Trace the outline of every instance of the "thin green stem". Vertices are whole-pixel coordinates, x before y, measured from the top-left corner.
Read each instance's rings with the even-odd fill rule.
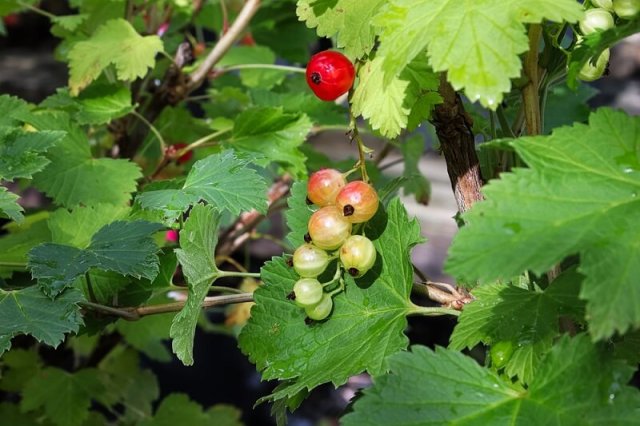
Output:
[[[363,182],[369,182],[369,179],[366,168],[366,153],[371,151],[365,146],[359,133],[358,127],[356,121],[350,106],[349,110],[350,122],[350,127],[352,139],[356,141],[358,148],[359,159],[356,167],[359,167],[361,172]]]
[[[22,268],[26,269],[27,265],[27,263],[21,262],[10,262],[0,261],[0,267],[17,268]]]
[[[89,298],[91,302],[95,302],[97,300],[94,291],[92,283],[88,270],[85,274],[85,278],[87,285],[87,289],[89,296]]]
[[[496,129],[495,122],[495,114],[494,112],[490,110],[489,113],[490,128],[491,138],[493,140],[497,139]]]
[[[496,111],[496,115],[502,131],[503,135],[512,138],[516,137],[512,130],[511,126],[509,124],[505,114],[504,109],[500,104]]]
[[[256,273],[237,271],[218,271],[216,275],[220,278],[229,277],[243,277],[256,278],[260,278],[260,273]]]
[[[448,315],[459,316],[461,312],[457,310],[449,308],[437,307],[426,307],[416,305],[409,311],[409,315],[432,316],[439,316]]]
[[[216,69],[216,76],[218,76],[231,71],[246,69],[267,69],[276,70],[293,73],[305,73],[305,68],[291,66],[271,64],[238,64],[223,68]]]
[[[191,151],[220,136],[229,132],[233,129],[231,127],[229,128],[220,130],[212,133],[203,137],[188,145],[180,150],[175,154],[175,158],[179,158]]]
[[[53,20],[58,17],[57,16],[51,13],[37,7],[28,3],[22,2],[24,1],[19,1],[18,4],[23,7],[35,13],[43,16],[48,18],[49,19]]]
[[[244,294],[245,292],[239,289],[223,286],[213,286],[213,285],[209,287],[209,291],[214,291],[227,293],[236,294]]]
[[[155,135],[159,142],[161,147],[161,152],[165,153],[166,145],[164,139],[160,133],[155,126],[149,122],[146,118],[139,113],[133,109],[132,114],[146,125],[151,131]],[[147,148],[145,146],[142,152],[144,152]]]

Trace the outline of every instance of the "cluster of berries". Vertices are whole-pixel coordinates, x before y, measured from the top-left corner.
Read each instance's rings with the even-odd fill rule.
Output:
[[[580,32],[585,36],[600,31],[604,31],[614,27],[616,23],[615,14],[620,19],[627,20],[636,16],[640,11],[640,0],[592,0],[588,3],[592,6],[585,11],[585,16],[579,23]],[[584,81],[593,81],[599,78],[605,73],[610,57],[610,51],[607,47],[598,57],[595,61],[591,57],[579,72],[578,77]]]
[[[300,278],[295,284],[289,298],[294,300],[297,305],[305,309],[308,318],[319,321],[328,317],[333,307],[332,296],[343,289],[342,270],[346,271],[355,278],[360,277],[372,268],[376,259],[376,251],[374,245],[367,237],[360,235],[352,235],[353,225],[361,224],[371,219],[378,209],[379,199],[376,190],[369,184],[361,180],[347,182],[344,174],[334,169],[322,169],[312,175],[308,181],[307,192],[307,201],[319,207],[311,217],[308,223],[308,232],[305,236],[306,243],[297,248],[292,259],[292,265]],[[338,258],[336,273],[331,281],[321,284],[317,277],[324,272],[331,261]],[[324,290],[337,286],[331,293]]]

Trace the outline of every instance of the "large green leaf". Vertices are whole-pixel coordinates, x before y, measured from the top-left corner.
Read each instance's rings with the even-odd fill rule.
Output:
[[[234,123],[233,138],[226,143],[239,152],[255,154],[255,164],[266,165],[273,162],[283,164],[286,169],[299,176],[304,176],[306,172],[305,163],[306,158],[298,148],[305,140],[312,126],[310,119],[304,114],[292,114],[284,113],[282,108],[260,107],[254,107],[246,110],[237,116]]]
[[[149,68],[153,68],[155,64],[155,56],[164,49],[161,39],[156,35],[140,36],[127,20],[121,19],[113,19],[104,24],[87,40],[76,43],[68,54],[70,69],[69,85],[71,94],[75,96],[90,83],[97,78],[106,67],[112,64],[115,66],[117,77],[121,80],[133,80],[144,76]]]
[[[7,291],[0,289],[0,341],[4,340],[7,344],[13,336],[21,334],[31,335],[39,341],[51,346],[57,347],[62,341],[66,333],[77,332],[82,321],[79,311],[78,303],[83,300],[81,294],[74,290],[68,290],[59,295],[56,299],[52,300],[41,292],[35,285],[24,289]],[[0,344],[0,353],[9,347]]]
[[[461,3],[457,0],[437,0],[426,2],[422,0],[391,0],[386,8],[375,19],[373,24],[381,27],[379,55],[383,58],[384,83],[388,84],[416,57],[422,55],[426,47],[430,64],[435,71],[446,71],[448,80],[456,90],[464,89],[468,99],[480,101],[484,106],[495,109],[511,86],[510,79],[520,76],[521,66],[519,55],[528,50],[528,41],[524,23],[538,23],[545,20],[576,22],[582,15],[582,6],[574,0],[533,0],[529,1],[511,0],[500,1],[482,0]]]
[[[372,19],[386,2],[382,0],[299,0],[297,4],[297,13],[300,19],[304,21],[309,28],[317,28],[318,35],[322,37],[332,37],[337,36],[337,47],[344,48],[346,54],[350,57],[359,58],[369,53],[374,46],[376,33],[375,28],[372,24]]]
[[[66,207],[73,207],[79,205],[91,205],[105,203],[122,205],[128,203],[137,185],[136,180],[141,177],[140,168],[129,160],[105,158],[93,159],[86,133],[70,120],[69,115],[63,112],[48,112],[20,116],[27,122],[39,130],[64,130],[68,135],[47,152],[47,157],[51,162],[44,170],[34,176],[34,186],[50,195],[55,202]]]
[[[403,129],[408,127],[410,117],[415,108],[419,108],[420,114],[416,111],[413,120],[417,123],[430,117],[431,111],[435,105],[441,102],[441,98],[436,92],[439,85],[439,79],[428,66],[426,58],[420,57],[413,61],[397,76],[388,81],[384,81],[384,57],[377,56],[373,60],[366,62],[360,69],[358,74],[359,82],[354,92],[352,101],[354,114],[361,115],[370,122],[371,126],[374,130],[379,130],[382,135],[391,138],[397,137]]]
[[[205,412],[199,404],[190,400],[187,395],[174,393],[167,396],[162,402],[158,408],[153,418],[140,423],[141,426],[172,426],[178,424],[183,424],[191,426],[207,426],[211,425],[220,426],[241,426],[240,415],[239,411],[234,407],[220,404],[215,405]]]
[[[122,275],[153,280],[158,273],[158,248],[152,237],[154,233],[160,230],[162,226],[158,224],[141,221],[126,222],[122,221],[117,221],[104,226],[92,236],[91,242],[85,249],[54,243],[45,243],[35,247],[28,254],[28,267],[41,288],[47,295],[54,297],[73,282],[77,277],[87,272],[91,268],[97,268],[104,271],[112,271]]]
[[[304,236],[307,232],[307,225],[309,220],[315,209],[312,205],[307,204],[307,180],[304,181],[298,181],[293,184],[291,190],[291,194],[287,200],[288,207],[285,213],[286,222],[289,229],[287,236],[287,240],[294,248],[304,244]]]
[[[139,320],[134,322],[123,320],[118,321],[117,328],[127,342],[134,348],[143,353],[150,358],[158,361],[167,362],[171,360],[171,354],[167,347],[163,341],[170,338],[169,330],[174,316],[169,312],[168,314],[152,315],[144,317]]]
[[[80,425],[87,419],[92,398],[103,393],[105,389],[100,380],[100,374],[98,370],[89,368],[74,373],[70,373],[55,367],[49,367],[37,373],[25,387],[22,394],[21,409],[26,412],[43,407],[48,419],[57,425],[64,426],[71,426]]]
[[[230,149],[219,154],[212,155],[195,163],[181,189],[173,189],[151,190],[138,195],[136,200],[143,208],[162,211],[168,224],[176,220],[178,216],[201,199],[213,205],[221,211],[228,211],[235,215],[243,211],[254,209],[262,213],[266,212],[267,203],[266,198],[267,187],[265,181],[251,168],[246,160],[238,159]]]
[[[104,226],[116,220],[123,219],[130,208],[124,205],[98,204],[94,206],[78,206],[71,211],[63,208],[58,209],[49,215],[48,225],[52,235],[51,242],[68,245],[79,248],[86,248],[90,243],[92,236]]]
[[[591,334],[598,340],[617,332],[623,333],[631,327],[640,327],[640,287],[636,284],[640,272],[640,157],[640,119],[627,116],[624,112],[602,109],[590,115],[589,125],[578,124],[557,129],[552,135],[518,139],[511,144],[530,168],[502,174],[500,180],[492,182],[484,188],[485,201],[476,204],[464,218],[467,224],[454,239],[446,269],[463,282],[472,283],[475,279],[485,282],[513,277],[528,269],[541,274],[569,255],[580,253],[581,263],[579,271],[586,276],[580,296],[587,300],[587,313]]]
[[[47,213],[41,214],[27,216],[19,226],[0,238],[0,260],[5,266],[0,267],[0,277],[5,278],[11,277],[14,271],[20,271],[25,269],[27,261],[27,253],[34,247],[42,243],[51,241],[51,234],[46,222]],[[9,230],[9,226],[5,226],[3,230]]]
[[[412,271],[409,255],[410,249],[421,240],[418,222],[410,219],[398,199],[390,203],[387,213],[379,212],[379,216],[370,222],[367,234],[374,241],[379,261],[370,272],[356,282],[349,278],[344,292],[334,296],[334,310],[326,321],[306,326],[304,311],[286,298],[298,278],[293,269],[287,265],[283,258],[276,258],[262,267],[261,276],[265,284],[255,291],[255,302],[250,320],[243,329],[239,339],[240,347],[257,366],[265,380],[277,379],[288,380],[276,389],[271,397],[275,399],[290,397],[305,389],[311,389],[325,382],[333,382],[336,386],[342,384],[352,375],[367,371],[374,375],[381,374],[385,369],[385,358],[392,353],[403,350],[409,342],[403,331],[406,326],[406,315],[416,309],[409,299],[412,283]]]
[[[0,186],[0,214],[3,217],[8,217],[8,218],[18,222],[23,222],[24,218],[23,214],[24,210],[16,201],[21,197],[9,191],[6,187]]]
[[[0,179],[11,180],[18,178],[31,178],[32,175],[43,169],[50,161],[43,154],[66,135],[61,131],[52,131],[28,132],[18,128],[4,127],[0,127]]]
[[[193,365],[193,342],[198,319],[202,310],[202,303],[209,290],[211,283],[217,278],[219,273],[215,261],[215,250],[218,238],[219,213],[210,205],[197,204],[191,211],[183,229],[180,233],[180,241],[181,249],[176,250],[177,257],[187,281],[189,290],[186,305],[175,317],[170,330],[170,335],[173,340],[172,345],[174,352],[185,365]]]
[[[515,349],[504,370],[511,375],[517,375],[522,382],[529,383],[532,378],[540,360],[558,334],[559,316],[570,315],[581,320],[583,313],[583,304],[578,298],[582,277],[574,271],[569,271],[559,276],[546,291],[530,291],[519,287],[500,284],[493,284],[479,287],[473,293],[476,300],[465,307],[450,339],[450,348],[460,350],[464,348],[472,348],[479,343],[494,344],[503,341],[510,341]]]
[[[633,424],[637,419],[640,391],[625,384],[634,370],[628,366],[612,362],[610,354],[605,354],[592,345],[587,336],[582,335],[575,338],[561,340],[545,358],[538,374],[527,390],[515,387],[492,372],[480,366],[472,359],[459,353],[438,347],[435,352],[422,346],[412,346],[412,352],[394,355],[389,362],[391,371],[388,375],[378,378],[374,386],[364,391],[364,396],[355,403],[353,412],[344,417],[342,423],[346,426],[362,426],[386,424],[395,426],[452,424],[459,425],[541,425],[574,426],[605,424]]]

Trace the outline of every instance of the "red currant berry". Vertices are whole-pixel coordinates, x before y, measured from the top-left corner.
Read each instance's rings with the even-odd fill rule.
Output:
[[[308,230],[312,241],[315,246],[325,250],[334,250],[341,246],[351,233],[351,223],[343,219],[341,212],[334,206],[326,206],[315,212],[311,217],[308,223]]]
[[[293,298],[298,306],[303,307],[311,307],[321,302],[324,293],[322,284],[314,278],[302,278],[295,283],[293,289]]]
[[[323,273],[330,261],[328,254],[323,250],[311,244],[304,244],[296,249],[293,256],[293,266],[297,273],[302,277],[315,277]]]
[[[307,187],[307,195],[309,200],[313,203],[321,207],[329,205],[334,205],[337,196],[341,189],[346,185],[346,181],[343,175],[338,170],[332,169],[321,169],[310,176]]]
[[[359,223],[366,222],[374,216],[378,208],[379,202],[378,196],[376,190],[370,185],[362,181],[354,181],[349,183],[341,190],[336,199],[336,205],[346,220],[352,223]]]
[[[345,269],[354,277],[360,277],[373,267],[376,259],[376,251],[372,242],[364,236],[354,235],[347,239],[340,249],[340,259]]]
[[[176,155],[178,151],[188,146],[189,145],[185,143],[180,142],[174,144],[167,147],[166,152],[167,157],[172,158]],[[179,164],[183,164],[189,161],[193,157],[193,152],[189,151],[175,160]]]
[[[353,65],[349,59],[341,53],[333,51],[323,51],[311,57],[306,69],[306,79],[308,84],[317,97],[325,101],[331,101],[336,99],[348,91],[353,84],[355,76],[355,70]]]
[[[305,308],[305,312],[310,319],[314,320],[319,321],[323,320],[328,317],[331,312],[333,305],[332,297],[328,294],[324,293],[320,301],[316,305]]]

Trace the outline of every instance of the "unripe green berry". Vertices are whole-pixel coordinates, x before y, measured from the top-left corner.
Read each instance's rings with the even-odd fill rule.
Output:
[[[360,277],[373,267],[376,259],[376,251],[372,242],[366,237],[358,235],[353,235],[347,239],[340,249],[340,260],[347,272],[354,277]]]
[[[616,14],[621,18],[625,19],[629,19],[637,15],[640,11],[640,0],[613,0],[613,9]]]
[[[591,4],[595,7],[598,8],[602,8],[610,11],[613,10],[613,0],[591,0]]]
[[[514,347],[512,341],[501,341],[492,345],[490,351],[490,355],[492,366],[497,369],[504,367],[510,359],[514,351]]]
[[[295,250],[293,257],[293,266],[297,273],[302,277],[316,277],[322,273],[326,268],[330,261],[329,255],[323,250],[311,244],[303,244]]]
[[[309,307],[320,303],[324,293],[322,284],[317,280],[313,278],[302,278],[295,283],[293,289],[294,300],[297,305],[301,307]]]
[[[578,79],[585,81],[592,81],[596,80],[601,77],[604,73],[606,69],[609,60],[610,54],[609,49],[605,49],[602,53],[598,58],[594,66],[591,62],[591,57],[584,65],[580,71],[578,75]]]
[[[328,317],[331,312],[333,305],[332,297],[328,294],[324,293],[319,303],[313,306],[307,307],[305,308],[305,312],[308,317],[313,320],[319,321],[323,320]]]
[[[612,14],[607,10],[600,8],[585,10],[585,15],[578,25],[584,36],[598,31],[603,31],[612,28],[614,25],[614,19]]]

